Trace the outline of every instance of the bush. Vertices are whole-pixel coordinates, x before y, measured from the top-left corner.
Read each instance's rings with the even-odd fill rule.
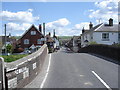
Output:
[[[12,45],[8,44],[6,47],[8,53],[12,53],[12,47],[13,49]]]
[[[116,60],[120,60],[120,54],[119,56],[120,48],[120,47],[117,47],[113,45],[108,45],[98,44],[94,45],[96,44],[92,45],[90,45],[82,48],[78,51],[84,53],[93,53],[97,54],[108,57],[109,58],[115,59]]]

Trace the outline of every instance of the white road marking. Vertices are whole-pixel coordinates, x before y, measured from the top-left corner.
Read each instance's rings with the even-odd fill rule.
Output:
[[[49,57],[49,62],[46,74],[44,79],[40,87],[41,88],[43,88],[44,85],[48,75],[49,70],[50,70],[51,58],[51,53]]]
[[[105,81],[98,76],[93,70],[92,72],[102,83],[108,90],[112,90],[105,82]]]

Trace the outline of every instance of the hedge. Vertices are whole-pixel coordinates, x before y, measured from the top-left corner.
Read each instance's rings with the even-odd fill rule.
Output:
[[[120,47],[119,46],[105,45],[98,44],[94,45],[91,45],[84,47],[79,50],[79,52],[84,53],[93,53],[97,54],[110,58],[120,61],[120,54],[119,56],[120,52]]]

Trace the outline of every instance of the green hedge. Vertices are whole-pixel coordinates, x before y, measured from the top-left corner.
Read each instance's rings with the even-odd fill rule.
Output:
[[[120,61],[120,57],[119,53],[120,51],[120,47],[119,46],[109,45],[95,44],[97,45],[91,45],[81,48],[79,52],[84,53],[93,53],[101,55],[107,57]]]

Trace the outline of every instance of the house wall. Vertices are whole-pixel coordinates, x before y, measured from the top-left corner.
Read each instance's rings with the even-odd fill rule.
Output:
[[[31,28],[20,40],[21,43],[20,44],[23,49],[28,48],[32,45],[34,44],[36,46],[37,45],[42,46],[44,44],[39,44],[38,45],[37,40],[43,38],[42,34],[39,33],[35,28]],[[24,40],[27,39],[29,39],[29,44],[24,44]],[[36,35],[31,35],[31,31],[36,31]]]
[[[116,32],[109,32],[109,36],[109,41],[103,41],[102,38],[102,33],[108,33],[108,32],[94,32],[93,35],[93,41],[97,42],[99,44],[104,44],[111,45],[115,43],[113,42],[118,43],[118,33]]]
[[[81,46],[83,47],[87,44],[83,41],[88,40],[90,43],[91,41],[91,34],[85,34],[81,36]]]

